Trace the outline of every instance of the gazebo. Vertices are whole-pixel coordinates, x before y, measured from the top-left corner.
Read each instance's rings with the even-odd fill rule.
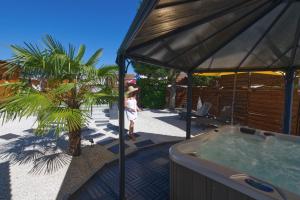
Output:
[[[300,11],[300,0],[186,0],[144,0],[118,52],[117,63],[119,67],[119,102],[120,174],[120,199],[125,199],[125,177],[124,128],[124,77],[128,67],[133,60],[140,62],[183,71],[188,74],[188,94],[186,130],[186,138],[190,139],[192,94],[191,85],[193,73],[216,72],[276,71],[283,71],[285,75],[285,95],[283,132],[289,135],[291,127],[293,88],[295,72],[300,66]]]

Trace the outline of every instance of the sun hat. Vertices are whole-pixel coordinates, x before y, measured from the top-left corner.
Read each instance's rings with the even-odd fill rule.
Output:
[[[138,88],[134,88],[133,86],[129,86],[127,91],[126,92],[127,95],[136,91],[138,91]]]

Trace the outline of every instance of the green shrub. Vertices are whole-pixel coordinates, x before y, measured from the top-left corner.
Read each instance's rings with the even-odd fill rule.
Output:
[[[139,98],[140,106],[144,108],[156,109],[160,109],[165,107],[165,100],[166,94],[167,82],[166,80],[146,79],[139,79],[138,81],[137,79],[137,84],[140,89]]]
[[[193,85],[196,86],[210,86],[213,82],[214,81],[216,80],[216,77],[212,76],[198,76],[196,75],[192,77]]]

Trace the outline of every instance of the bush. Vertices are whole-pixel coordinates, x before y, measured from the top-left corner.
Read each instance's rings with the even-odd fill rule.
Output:
[[[160,109],[165,107],[165,100],[166,94],[167,82],[166,80],[146,79],[139,79],[138,81],[137,79],[137,84],[140,89],[139,98],[140,106],[144,108],[156,109]]]
[[[216,77],[212,76],[198,76],[196,75],[192,77],[193,85],[196,86],[210,86],[213,82],[214,81],[216,80]]]

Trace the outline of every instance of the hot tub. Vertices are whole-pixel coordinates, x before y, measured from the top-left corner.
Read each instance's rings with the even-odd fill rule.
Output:
[[[300,200],[300,138],[295,136],[291,136],[236,126],[226,126],[194,138],[190,140],[179,143],[170,148],[170,176],[171,186],[170,197],[174,200],[250,200],[254,199],[263,200]]]

